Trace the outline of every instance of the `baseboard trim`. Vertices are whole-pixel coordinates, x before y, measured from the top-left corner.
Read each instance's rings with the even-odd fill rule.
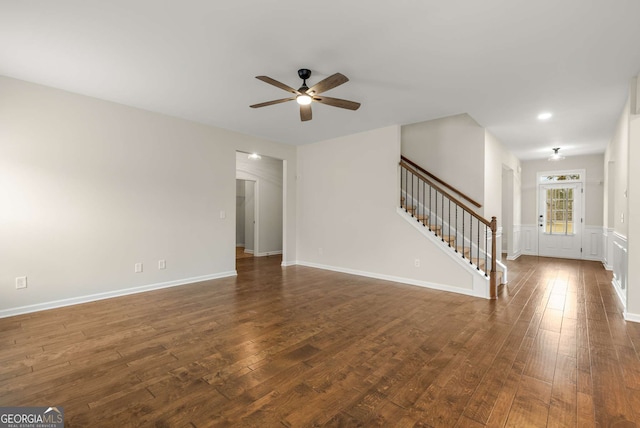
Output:
[[[507,255],[506,258],[509,261],[513,261],[518,259],[522,254],[523,253],[519,252],[512,255]]]
[[[244,253],[249,254],[254,254],[254,250],[250,250],[246,249],[245,248]]]
[[[7,309],[0,310],[0,318],[4,318],[19,315],[85,303],[151,291],[195,283],[210,280],[234,276],[238,276],[236,270],[189,278],[124,289],[117,290],[108,292],[70,298],[30,305]]]
[[[293,266],[298,264],[298,262],[296,261],[284,261],[284,259],[281,263],[281,266],[284,267]]]
[[[625,311],[624,316],[625,320],[628,321],[638,323],[640,323],[640,314],[633,314],[626,312]]]
[[[298,261],[297,264],[303,266],[326,270],[342,273],[349,274],[377,279],[416,286],[420,286],[420,287],[466,295],[474,297],[487,298],[486,296],[477,294],[471,289],[466,289],[439,284],[407,278],[352,269],[334,266],[325,265],[303,261]]]
[[[253,255],[256,257],[262,257],[276,255],[281,255],[282,253],[282,251],[280,249],[279,251],[275,251],[263,252],[255,254]]]
[[[623,295],[621,290],[620,285],[616,278],[614,277],[611,282],[611,285],[616,293],[616,295],[618,298],[623,307],[626,308],[626,296]]]

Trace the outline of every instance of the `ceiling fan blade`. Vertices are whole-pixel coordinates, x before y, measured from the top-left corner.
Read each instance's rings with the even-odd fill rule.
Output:
[[[357,110],[361,104],[356,102],[340,99],[323,96],[313,96],[313,100],[323,104],[326,104],[331,106],[338,107],[351,110]]]
[[[311,106],[310,104],[308,105],[300,105],[300,113],[301,121],[308,121],[312,119],[312,113]]]
[[[264,82],[272,85],[294,94],[298,95],[301,93],[295,89],[288,86],[267,76],[256,76],[256,78]]]
[[[268,106],[285,102],[295,100],[296,98],[297,97],[292,97],[290,98],[280,99],[262,103],[256,104],[249,106],[252,108],[256,108]]]
[[[306,91],[307,93],[315,95],[329,90],[347,82],[349,79],[345,76],[340,73],[336,73],[332,75],[319,82]]]

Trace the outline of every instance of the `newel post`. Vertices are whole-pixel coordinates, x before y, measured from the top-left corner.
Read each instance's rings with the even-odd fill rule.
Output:
[[[490,299],[497,299],[497,286],[496,257],[496,245],[497,223],[497,217],[493,216],[490,224],[491,232],[491,260],[490,283]]]

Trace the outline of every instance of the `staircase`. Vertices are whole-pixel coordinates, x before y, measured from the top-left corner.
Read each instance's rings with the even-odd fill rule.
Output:
[[[489,222],[467,205],[472,204],[479,208],[481,205],[451,186],[429,173],[414,162],[403,156],[400,163],[400,182],[401,190],[400,207],[416,221],[438,238],[442,245],[469,263],[469,269],[474,269],[489,279],[489,297],[493,299],[497,298],[498,285],[502,282],[502,273],[496,270],[496,236],[497,222],[494,216]],[[468,203],[461,202],[464,198]]]

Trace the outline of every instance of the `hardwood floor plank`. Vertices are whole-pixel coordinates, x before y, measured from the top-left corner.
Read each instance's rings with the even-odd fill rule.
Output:
[[[549,413],[549,427],[570,427],[577,426],[577,363],[575,358],[561,354],[560,353],[557,360],[551,394],[551,399]]]
[[[547,422],[549,410],[549,404],[551,396],[551,384],[528,376],[522,376],[506,425],[506,427],[520,427],[524,426],[537,427],[543,427],[547,426]]]

